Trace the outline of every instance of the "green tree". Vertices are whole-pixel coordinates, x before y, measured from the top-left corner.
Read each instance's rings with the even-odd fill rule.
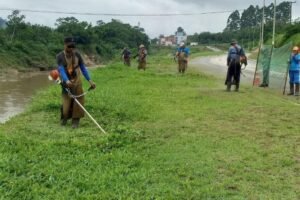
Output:
[[[290,13],[291,9],[291,3],[289,2],[283,2],[279,4],[276,8],[277,12],[276,10],[276,19],[278,23],[284,24],[288,24],[290,21],[291,15],[290,17],[291,11]]]
[[[177,30],[177,32],[184,32],[184,29],[182,27],[178,27]]]
[[[96,58],[95,62],[108,60],[119,54],[121,49],[126,46],[136,51],[137,47],[141,44],[144,44],[147,48],[149,45],[149,38],[145,33],[143,27],[133,27],[129,24],[125,24],[118,20],[113,20],[107,24],[100,20],[99,20],[96,26],[84,21],[80,21],[73,17],[59,18],[56,22],[56,27],[52,28],[35,24],[34,25],[25,22],[25,16],[21,15],[19,11],[14,11],[8,18],[6,29],[0,29],[0,43],[1,47],[0,52],[0,62],[5,61],[7,67],[14,66],[35,67],[41,69],[55,66],[55,56],[62,48],[64,36],[71,36],[75,37],[79,46],[81,52],[85,54],[90,55]],[[8,42],[8,38],[14,38],[13,42]]]
[[[257,9],[252,5],[250,6],[245,10],[244,11],[241,16],[241,29],[252,27],[256,26],[258,23],[257,19],[258,21],[257,13]]]
[[[111,22],[107,23],[106,24],[99,27],[99,26],[94,27],[94,31],[98,37],[97,41],[105,41],[105,43],[110,43],[113,48],[122,48],[125,46],[132,48],[136,48],[138,45],[142,43],[147,46],[149,45],[149,39],[147,35],[142,31],[144,31],[143,29],[139,27],[140,28],[133,27],[128,24],[124,24],[121,22],[117,20],[112,20]]]
[[[182,32],[182,33],[186,34],[183,28],[182,27],[178,27],[177,30],[178,31],[174,34],[178,33]]]
[[[64,18],[61,18],[57,19],[55,25],[57,26],[56,30],[61,33],[65,36],[74,36],[79,44],[90,44],[92,40],[93,36],[92,32],[91,31],[92,25],[85,21],[81,22],[77,19],[74,17],[68,17]]]
[[[227,23],[227,27],[226,25],[225,31],[237,31],[239,30],[241,25],[240,22],[241,24],[240,14],[238,10],[237,10],[230,14],[230,16],[228,18]]]
[[[105,23],[103,20],[99,20],[96,22],[97,26],[101,26],[106,24]]]
[[[25,21],[25,15],[21,15],[19,10],[14,10],[11,15],[8,16],[8,20],[6,24],[7,24],[7,31],[10,35],[10,41],[12,41],[15,36],[18,32],[20,30],[25,28],[26,26],[24,19]]]

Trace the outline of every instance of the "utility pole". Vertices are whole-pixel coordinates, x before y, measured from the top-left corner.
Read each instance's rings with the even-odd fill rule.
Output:
[[[263,0],[263,9],[262,18],[261,33],[261,47],[263,45],[264,41],[264,30],[265,16],[265,0]]]
[[[292,4],[296,3],[296,1],[290,1],[288,2],[290,5],[290,24],[292,24]]]
[[[259,47],[258,56],[256,61],[255,74],[254,72],[253,83],[253,87],[256,83],[256,80],[258,77],[257,71],[259,62],[259,59],[261,55],[261,50],[263,46],[264,40],[264,31],[265,15],[265,0],[263,0],[263,10],[262,17],[261,28],[261,32],[260,36],[261,38]]]
[[[274,0],[274,10],[273,25],[273,31],[272,44],[273,48],[275,45],[275,35],[276,21],[276,0]]]

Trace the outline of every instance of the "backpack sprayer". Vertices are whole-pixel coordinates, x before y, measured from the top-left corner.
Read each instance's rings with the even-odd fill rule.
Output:
[[[67,92],[70,97],[74,99],[74,100],[79,106],[88,116],[101,131],[106,134],[106,132],[104,130],[90,114],[81,104],[77,99],[78,98],[86,95],[92,88],[90,87],[87,92],[84,93],[80,95],[76,96],[71,93],[70,89],[69,89],[65,87],[60,79],[59,73],[57,69],[51,71],[48,77],[48,79],[53,81],[57,84],[61,85],[66,92]]]

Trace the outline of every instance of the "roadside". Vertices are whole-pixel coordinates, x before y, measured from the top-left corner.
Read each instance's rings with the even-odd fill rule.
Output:
[[[225,54],[218,56],[198,57],[194,59],[191,60],[189,64],[190,66],[191,67],[201,71],[201,72],[212,75],[218,78],[219,79],[225,79],[227,71],[227,66],[226,64],[227,56],[228,55]],[[253,80],[256,65],[256,61],[252,59],[248,60],[248,64],[245,69],[246,70],[242,70],[241,80],[242,84],[251,85]]]

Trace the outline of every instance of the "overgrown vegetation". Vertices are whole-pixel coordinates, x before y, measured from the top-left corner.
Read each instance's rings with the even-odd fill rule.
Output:
[[[149,45],[148,37],[144,32],[143,28],[130,26],[129,24],[125,24],[117,20],[113,20],[109,23],[105,23],[100,20],[95,27],[94,26],[84,21],[80,21],[73,17],[59,18],[56,23],[56,27],[52,28],[45,26],[37,25],[33,25],[25,21],[25,16],[18,11],[14,11],[11,15],[8,16],[7,27],[0,29],[0,43],[1,47],[0,52],[0,69],[7,68],[28,68],[47,69],[55,66],[55,55],[63,49],[63,38],[66,36],[74,36],[76,39],[80,49],[90,58],[92,62],[98,63],[107,61],[121,54],[121,50],[125,47],[136,49],[142,43],[147,46]]]
[[[164,49],[165,53],[158,52],[160,56],[150,56],[148,71],[137,71],[135,67],[128,67],[116,62],[107,67],[95,70],[91,74],[98,86],[96,90],[86,96],[86,107],[109,134],[103,135],[87,117],[82,120],[80,128],[76,130],[59,126],[60,88],[56,85],[38,94],[26,112],[12,119],[0,127],[0,197],[4,199],[299,199],[299,138],[298,113],[294,111],[298,106],[298,102],[292,99],[286,100],[272,91],[243,86],[240,93],[225,93],[223,81],[200,73],[190,66],[187,74],[183,76],[176,73],[176,64],[171,64],[172,53]]]
[[[55,56],[62,48],[63,37],[72,35],[76,38],[82,52],[91,63],[95,63],[106,62],[120,56],[120,52],[123,47],[128,47],[135,52],[138,46],[142,43],[149,47],[149,38],[145,33],[143,28],[136,26],[132,26],[113,19],[108,23],[99,20],[95,26],[88,22],[80,21],[73,17],[57,18],[55,29],[46,26],[31,24],[25,21],[25,16],[18,11],[13,11],[5,23],[0,17],[0,69],[6,69],[10,68],[25,69],[31,68],[44,70],[55,66]],[[188,37],[188,42],[197,42],[204,45],[215,45],[219,47],[223,44],[228,48],[228,42],[233,38],[237,39],[244,48],[252,49],[257,47],[259,42],[262,17],[262,7],[251,5],[242,12],[234,11],[228,18],[227,25],[223,32],[217,33],[204,32],[195,34]],[[300,23],[296,21],[294,24],[290,24],[290,10],[291,2],[284,1],[277,6],[276,43],[276,47],[283,45],[287,42],[291,41],[295,44],[299,44],[297,33],[300,28]],[[273,12],[274,6],[271,4],[265,8],[265,16],[266,20],[264,37],[266,43],[271,43]],[[153,42],[158,40],[155,38]]]
[[[228,44],[231,39],[236,39],[246,48],[250,48],[252,49],[257,47],[259,43],[260,39],[263,10],[262,7],[250,5],[248,8],[241,12],[237,10],[231,13],[228,18],[226,27],[223,32],[215,33],[206,32],[198,33],[188,37],[189,42],[198,42],[201,44],[205,44],[216,45],[224,43]],[[276,47],[282,46],[284,44],[289,41],[292,36],[297,33],[300,28],[300,24],[296,19],[295,23],[291,24],[291,8],[292,2],[285,1],[276,6],[276,33],[280,38],[280,34],[285,36],[276,42]],[[271,44],[271,40],[272,36],[273,26],[274,4],[272,2],[270,5],[265,7],[264,41],[268,44]],[[295,44],[299,44],[299,40],[297,41],[293,41]]]

